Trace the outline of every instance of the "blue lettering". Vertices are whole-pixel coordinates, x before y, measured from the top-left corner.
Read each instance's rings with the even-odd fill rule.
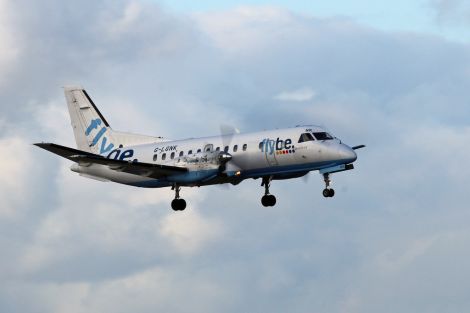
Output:
[[[100,150],[100,154],[106,153],[107,152],[113,149],[114,147],[115,146],[111,143],[106,147],[107,138],[105,137],[104,137],[102,142],[101,145]]]
[[[102,128],[96,135],[93,140],[91,145],[89,146],[95,146],[101,138],[106,131],[107,130],[106,128]]]
[[[116,159],[114,160],[118,159],[121,152],[119,149],[116,149],[112,151],[108,154],[107,158],[110,159]],[[115,155],[112,158],[112,156],[114,153]]]
[[[102,123],[101,119],[93,119],[95,120],[91,120],[90,124],[87,129],[85,133],[87,137],[91,132],[92,130],[97,128]]]
[[[131,149],[132,150],[127,150],[123,152],[119,158],[119,160],[124,160],[124,159],[132,157],[134,155],[134,151]]]
[[[292,140],[290,139],[286,139],[285,142],[284,147],[285,145],[285,149],[290,149],[291,147]]]
[[[264,140],[261,142],[260,141],[261,152],[265,152],[266,143],[266,139],[262,139]]]
[[[273,154],[275,150],[275,141],[273,140],[268,140],[269,152],[269,154]]]
[[[263,152],[271,155],[275,153],[276,151],[293,149],[295,147],[292,143],[292,139],[287,139],[283,140],[278,137],[276,140],[266,139],[262,139],[264,140],[259,143],[259,147],[262,153]]]

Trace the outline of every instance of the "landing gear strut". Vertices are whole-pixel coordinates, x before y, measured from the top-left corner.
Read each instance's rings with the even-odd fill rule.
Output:
[[[176,183],[172,188],[172,190],[175,190],[175,199],[171,201],[171,206],[174,211],[181,211],[185,210],[186,206],[186,202],[184,199],[180,198],[179,193],[181,189],[182,188],[178,185]]]
[[[265,187],[265,195],[261,198],[261,202],[263,206],[267,207],[270,206],[274,206],[276,203],[276,198],[275,196],[270,194],[269,191],[270,183],[272,179],[272,176],[268,176],[270,177],[263,177],[262,184],[260,185]]]
[[[333,197],[335,194],[335,193],[334,189],[330,188],[330,184],[331,180],[330,181],[329,173],[324,173],[326,174],[323,174],[325,184],[325,188],[323,191],[323,196],[327,198],[329,197]]]

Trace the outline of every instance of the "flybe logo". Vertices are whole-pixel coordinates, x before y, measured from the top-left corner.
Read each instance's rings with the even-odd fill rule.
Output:
[[[267,138],[260,142],[259,147],[261,151],[267,154],[272,155],[275,153],[276,155],[283,154],[295,153],[295,149],[291,139],[289,139],[281,140],[279,137],[275,140]]]
[[[96,146],[101,139],[102,139],[101,144],[99,147],[99,153],[102,154],[111,151],[114,147],[114,146],[110,141],[108,145],[108,139],[105,135],[107,128],[105,127],[101,127],[97,133],[95,135],[92,140],[92,141],[89,146],[92,147]],[[84,134],[88,137],[94,129],[98,129],[102,123],[101,119],[97,118],[92,120],[91,121]]]

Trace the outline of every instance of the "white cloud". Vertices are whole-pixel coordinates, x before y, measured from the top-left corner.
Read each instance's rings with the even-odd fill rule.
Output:
[[[280,93],[274,97],[274,99],[282,101],[302,102],[312,100],[316,95],[315,91],[312,88],[308,87],[303,87],[305,88],[301,88],[291,91],[285,91]]]
[[[391,311],[420,312],[452,303],[455,312],[464,312],[468,306],[468,246],[466,190],[469,180],[463,165],[468,158],[469,63],[467,46],[416,34],[384,33],[339,19],[325,20],[295,14],[281,8],[246,7],[224,12],[205,12],[193,17],[166,14],[153,4],[139,1],[71,2],[48,0],[46,4],[31,2],[28,9],[4,13],[17,18],[17,32],[29,45],[20,67],[13,61],[10,88],[1,90],[2,153],[0,243],[3,257],[0,261],[0,311],[91,312],[165,311],[240,312],[248,307],[256,311],[378,312],[386,305]],[[259,181],[249,181],[219,193],[217,187],[183,189],[189,208],[184,212],[173,212],[169,206],[174,194],[168,189],[150,190],[88,180],[69,171],[70,162],[29,146],[38,139],[74,145],[64,98],[58,87],[70,82],[84,84],[117,130],[139,131],[141,126],[160,135],[179,137],[217,134],[219,123],[241,124],[242,130],[257,130],[313,122],[323,124],[348,143],[369,145],[361,151],[354,171],[333,175],[337,196],[329,202],[321,197],[322,178],[314,173],[307,185],[298,180],[273,182],[271,190],[278,196],[278,206],[268,209],[260,207],[259,199],[263,191]],[[312,101],[311,105],[284,106],[277,101]],[[10,221],[20,212],[23,218]]]
[[[11,22],[11,16],[7,13],[10,12],[10,4],[8,0],[0,0],[0,91],[3,84],[12,72],[9,72],[13,69],[20,52],[19,38],[17,37],[22,34],[18,34],[14,26]]]
[[[18,211],[26,205],[31,199],[24,194],[30,185],[30,175],[35,175],[32,170],[33,162],[30,144],[23,139],[18,137],[9,137],[0,139],[0,154],[2,158],[0,165],[0,196],[1,200],[0,213],[0,219],[17,217],[20,214],[25,213]]]
[[[142,7],[140,3],[136,1],[128,2],[125,7],[121,17],[113,21],[111,21],[106,25],[108,29],[111,36],[117,38],[124,33],[128,32],[132,32],[132,28],[141,16]]]
[[[432,236],[427,238],[421,238],[417,239],[410,243],[407,243],[405,247],[401,247],[398,249],[388,249],[381,254],[378,258],[378,262],[381,269],[388,274],[392,274],[395,272],[400,271],[414,262],[420,257],[422,257],[425,253],[431,249],[433,244],[438,240],[438,236]]]
[[[160,229],[162,235],[170,241],[178,252],[182,254],[191,254],[196,252],[209,243],[215,241],[223,235],[223,225],[219,222],[215,220],[207,219],[202,218],[196,209],[193,208],[185,214],[171,214],[167,216],[162,220]]]
[[[289,11],[281,8],[266,6],[242,6],[232,10],[227,11],[204,13],[198,13],[194,15],[195,20],[203,31],[210,36],[216,46],[225,51],[232,54],[245,53],[250,54],[256,51],[260,51],[268,46],[273,39],[283,39],[296,25],[296,20]]]

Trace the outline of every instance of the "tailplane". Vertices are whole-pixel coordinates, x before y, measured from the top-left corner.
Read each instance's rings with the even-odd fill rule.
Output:
[[[106,154],[121,146],[125,146],[148,143],[152,143],[164,141],[161,137],[156,137],[119,132],[113,130],[107,121],[98,109],[86,91],[82,87],[76,86],[66,86],[64,90],[76,142],[78,149],[84,151],[96,154]]]

